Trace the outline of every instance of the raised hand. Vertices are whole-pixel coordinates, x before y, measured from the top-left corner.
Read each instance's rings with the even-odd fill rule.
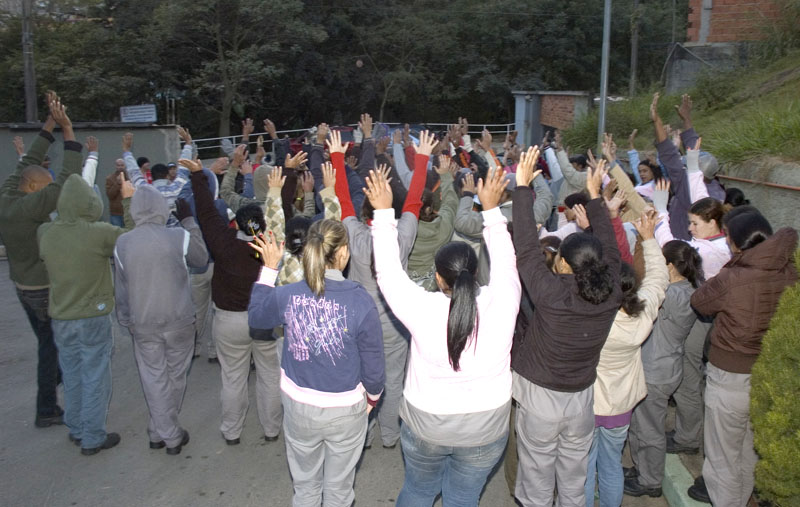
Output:
[[[653,122],[660,121],[660,117],[657,110],[658,103],[660,96],[659,92],[655,92],[650,106],[650,117]]]
[[[487,152],[491,150],[492,144],[493,139],[491,134],[487,129],[483,129],[481,139],[481,143],[480,143],[483,148]]]
[[[88,136],[86,140],[86,144],[85,145],[88,153],[89,152],[98,152],[99,146],[99,142],[97,138],[93,136]]]
[[[183,140],[185,144],[192,144],[192,138],[188,130],[178,125],[177,128],[177,132],[180,138]]]
[[[562,148],[562,136],[561,131],[557,129],[554,134],[554,138],[552,143],[551,143],[554,149],[558,150]]]
[[[130,198],[134,195],[136,189],[132,183],[127,180],[121,181],[120,194],[123,199]]]
[[[285,167],[288,169],[297,169],[301,167],[306,161],[307,157],[307,153],[301,150],[296,154],[292,157],[287,153],[285,160]]]
[[[420,142],[419,146],[415,147],[417,154],[429,156],[432,152],[434,145],[435,147],[436,142],[434,134],[426,130],[420,133]]]
[[[71,121],[68,116],[66,112],[67,107],[57,98],[49,102],[49,107],[50,113],[55,121],[62,129],[66,128],[70,128],[72,126]]]
[[[405,125],[404,123],[403,134],[403,140],[404,146],[411,146],[412,142],[410,134],[410,127],[408,123],[406,123]]]
[[[123,153],[131,151],[133,143],[133,137],[134,137],[133,133],[127,132],[122,137],[122,149]]]
[[[247,145],[241,144],[235,148],[231,165],[237,168],[240,167],[246,158]]]
[[[257,147],[256,152],[256,161],[261,162],[266,154],[266,152],[263,146],[263,142],[264,142],[262,134],[257,137],[257,141],[256,143]]]
[[[390,139],[388,136],[385,136],[379,140],[376,144],[376,155],[379,155],[385,153],[389,143]]]
[[[254,131],[253,119],[247,118],[242,121],[242,135],[243,141],[246,141],[249,137]]]
[[[314,178],[309,171],[306,171],[301,174],[300,178],[301,182],[301,186],[304,193],[310,193],[314,191],[314,182],[315,184]]]
[[[604,140],[602,144],[603,155],[609,163],[613,163],[616,159],[616,153],[617,147],[613,140],[613,135],[611,134],[604,133]]]
[[[199,159],[192,160],[188,159],[179,159],[178,162],[179,165],[188,169],[191,173],[200,172],[204,169],[201,162]]]
[[[264,128],[272,140],[276,140],[278,138],[275,124],[269,119],[265,119],[263,122]]]
[[[593,154],[592,150],[588,148],[587,153],[587,165],[591,168],[593,168],[597,166],[597,161]]]
[[[497,207],[508,184],[508,182],[503,171],[499,169],[487,176],[486,183],[481,179],[478,180],[477,189],[477,194],[484,212]]]
[[[369,201],[375,210],[386,209],[391,208],[392,202],[392,192],[389,183],[381,171],[370,170],[370,175],[366,180],[366,186],[363,190]]]
[[[327,145],[331,154],[336,153],[346,153],[346,146],[342,144],[341,137],[341,133],[335,130],[330,132],[330,139],[326,140]]]
[[[533,146],[521,154],[516,173],[516,182],[517,186],[528,187],[536,176],[541,175],[541,170],[534,171],[540,154],[539,146]],[[498,172],[502,172],[499,168]]]
[[[461,118],[459,118],[459,123],[451,125],[448,132],[451,141],[456,147],[459,146],[461,138],[460,123],[461,125]]]
[[[638,132],[638,129],[634,129],[631,133],[628,138],[629,144],[629,149],[631,150],[635,150],[635,139]]]
[[[654,239],[654,231],[658,221],[657,214],[654,209],[644,213],[643,213],[639,219],[632,223],[643,240]]]
[[[464,118],[459,118],[460,132],[461,135],[467,135],[469,126],[468,121],[466,117],[462,117]]]
[[[276,270],[283,256],[284,248],[284,242],[278,242],[275,237],[272,231],[269,231],[267,235],[261,234],[254,236],[253,241],[248,243],[256,252],[256,257],[261,259],[264,266]]]
[[[599,198],[602,186],[603,178],[607,175],[608,169],[606,160],[601,159],[596,162],[596,167],[590,167],[586,185],[588,191],[591,199]]]
[[[382,164],[377,167],[377,170],[387,182],[391,182],[391,178],[392,179],[389,175],[391,171],[391,168],[385,164]]]
[[[461,189],[462,193],[462,198],[464,193],[468,193],[475,194],[476,192],[476,187],[473,174],[470,172],[464,176],[462,185]]]
[[[450,157],[446,155],[439,155],[439,164],[435,171],[440,175],[443,175],[451,172],[451,166],[450,168],[451,161]]]
[[[605,201],[612,199],[614,195],[618,186],[616,179],[611,179],[607,185],[603,188],[602,195]]]
[[[675,105],[678,114],[683,121],[684,125],[684,129],[687,130],[692,127],[692,103],[691,98],[687,93],[682,96],[681,105]]]
[[[575,220],[577,225],[582,229],[587,229],[590,225],[587,213],[584,206],[580,204],[575,204],[572,208],[572,210],[575,214]]]
[[[351,155],[345,158],[346,165],[350,166],[351,168],[355,168],[357,164],[357,159],[355,156]]]
[[[335,170],[330,162],[325,162],[322,166],[323,186],[326,188],[334,188],[336,180],[336,172]]]
[[[175,202],[176,209],[175,214],[178,220],[181,221],[186,218],[192,216],[191,207],[187,201],[181,198],[177,198]]]
[[[218,175],[224,173],[227,169],[229,161],[226,157],[218,157],[212,164],[209,169],[213,173]]]
[[[609,211],[611,218],[616,218],[619,214],[619,210],[625,203],[627,199],[624,191],[620,190],[613,195],[610,199],[605,196],[603,196],[606,206]]]
[[[373,123],[371,116],[367,113],[361,114],[359,124],[358,122],[359,127],[363,133],[365,139],[371,138],[372,134]]]
[[[283,170],[280,166],[276,166],[271,171],[268,176],[268,188],[282,188],[285,182],[286,178],[283,174]]]
[[[661,179],[656,181],[655,188],[652,197],[653,206],[658,213],[667,212],[667,208],[669,196],[670,181]]]
[[[317,134],[317,144],[324,145],[328,136],[330,129],[327,123],[322,123],[318,125]]]
[[[249,174],[253,173],[253,167],[251,162],[249,159],[245,159],[241,166],[240,165],[239,172],[243,175]]]
[[[18,156],[22,156],[25,152],[25,145],[22,137],[20,136],[15,136],[12,141],[15,148],[15,150]]]

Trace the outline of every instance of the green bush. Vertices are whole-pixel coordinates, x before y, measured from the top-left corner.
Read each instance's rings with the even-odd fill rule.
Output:
[[[760,456],[756,469],[756,485],[762,498],[770,500],[781,506],[800,506],[800,283],[784,291],[777,311],[763,340],[761,353],[752,370],[751,389],[751,418],[755,436],[755,447]],[[795,263],[800,271],[800,249],[795,256]]]

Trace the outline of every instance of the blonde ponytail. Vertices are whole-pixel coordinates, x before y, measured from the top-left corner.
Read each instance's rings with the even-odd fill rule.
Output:
[[[336,252],[343,246],[348,245],[348,237],[346,229],[342,223],[335,220],[326,219],[314,223],[308,230],[302,258],[305,280],[312,291],[317,297],[321,297],[325,290],[325,270],[334,265]]]

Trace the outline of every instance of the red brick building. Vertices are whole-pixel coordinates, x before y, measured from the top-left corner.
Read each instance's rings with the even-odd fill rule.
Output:
[[[778,17],[781,9],[775,0],[689,0],[689,7],[687,38],[687,42],[692,43],[742,42],[762,39],[766,34],[766,29],[770,21]]]

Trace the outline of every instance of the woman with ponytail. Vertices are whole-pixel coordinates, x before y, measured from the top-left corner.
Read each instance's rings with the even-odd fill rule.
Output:
[[[627,437],[633,409],[647,394],[641,354],[641,345],[649,336],[660,307],[664,299],[669,280],[668,270],[660,248],[654,238],[655,212],[644,215],[634,224],[642,240],[645,268],[644,279],[640,282],[632,266],[626,263],[622,265],[620,280],[623,298],[607,339],[601,351],[594,388],[595,429],[589,456],[588,470],[585,488],[587,507],[594,507],[595,472],[596,473],[601,507],[617,507],[622,504],[624,479],[621,461],[623,448]]]
[[[632,496],[661,496],[667,442],[665,429],[668,401],[681,382],[683,373],[684,344],[696,320],[696,315],[690,304],[690,297],[703,280],[702,263],[699,253],[688,243],[677,239],[665,244],[662,250],[669,276],[669,285],[652,331],[642,346],[641,358],[643,363],[647,397],[634,409],[630,425],[629,442],[634,467],[625,471],[625,494]]]
[[[796,283],[798,279],[793,257],[798,244],[798,231],[787,227],[773,233],[769,222],[758,212],[742,212],[725,222],[726,236],[734,255],[717,276],[709,280],[691,295],[691,304],[699,314],[716,317],[710,339],[705,397],[703,476],[689,490],[689,495],[696,499],[704,493],[703,478],[711,504],[720,506],[743,507],[748,504],[753,488],[757,456],[753,447],[753,433],[749,415],[751,370],[760,353],[762,341],[784,289]]]
[[[367,429],[367,415],[377,403],[382,392],[385,379],[382,333],[377,309],[371,297],[361,285],[344,279],[342,273],[350,257],[347,231],[341,222],[325,219],[312,224],[307,233],[302,256],[304,281],[276,287],[277,269],[283,256],[283,243],[279,243],[272,233],[257,236],[252,244],[263,264],[258,280],[253,286],[248,313],[250,327],[265,329],[285,325],[280,384],[287,457],[294,487],[293,505],[320,505],[324,496],[326,505],[351,505],[354,499],[353,485],[356,465],[361,456]]]
[[[557,486],[560,505],[585,505],[585,482],[588,457],[594,430],[593,389],[600,353],[622,302],[620,283],[620,257],[611,220],[599,194],[606,165],[602,159],[586,178],[590,200],[585,207],[594,234],[576,233],[565,238],[561,244],[554,264],[555,272],[549,269],[540,245],[533,214],[533,196],[527,187],[534,175],[533,170],[539,151],[532,147],[522,158],[516,171],[517,186],[513,196],[514,243],[520,277],[534,305],[533,319],[521,342],[515,345],[512,361],[514,398],[517,402],[516,422],[519,462],[515,493],[516,499],[524,505],[552,505],[554,491]]]
[[[478,259],[473,249],[464,242],[447,243],[435,255],[435,280],[440,292],[428,292],[410,279],[402,267],[398,241],[397,222],[393,216],[391,190],[381,172],[371,173],[365,193],[375,209],[372,227],[376,276],[382,294],[392,311],[411,332],[410,357],[401,406],[401,441],[405,465],[405,481],[397,500],[397,506],[430,506],[441,492],[443,505],[476,506],[489,474],[502,456],[508,435],[508,421],[511,404],[510,354],[516,314],[519,308],[521,287],[514,260],[514,251],[505,218],[497,207],[506,183],[501,170],[485,183],[479,181],[478,194],[483,205],[484,236],[492,263],[488,286],[479,287],[477,281]]]

